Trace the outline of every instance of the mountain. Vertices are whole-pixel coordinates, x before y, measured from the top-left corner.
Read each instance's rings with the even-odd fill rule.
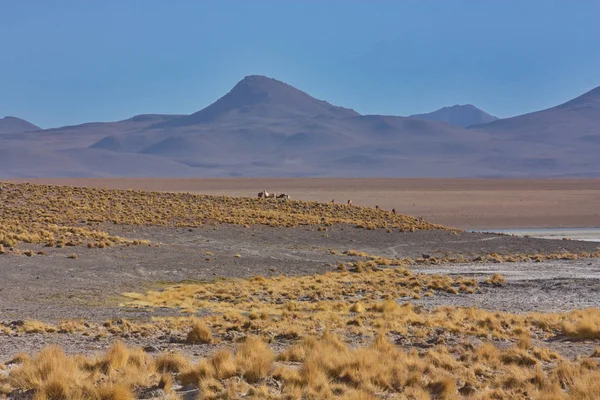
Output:
[[[229,92],[209,106],[190,115],[145,114],[114,122],[99,122],[0,136],[0,177],[72,176],[111,177],[192,177],[299,177],[303,176],[322,177],[600,177],[598,128],[600,124],[599,90],[595,90],[549,110],[465,128],[425,118],[378,115],[361,115],[353,110],[328,103],[275,79],[253,75],[240,80]],[[458,111],[452,107],[444,110],[456,117],[467,115],[472,106],[459,106]],[[449,120],[466,125],[466,121]]]
[[[7,116],[7,117],[0,119],[0,134],[8,134],[24,132],[31,131],[37,131],[41,129],[41,128],[29,122],[19,118]]]
[[[583,146],[589,145],[594,147],[595,151],[600,150],[600,86],[574,99],[554,107],[540,111],[495,121],[490,123],[472,126],[470,129],[485,131],[502,140],[517,140],[529,142],[549,144],[572,147],[577,143]]]
[[[498,118],[489,114],[482,110],[470,104],[464,105],[456,105],[442,108],[433,112],[422,114],[416,114],[409,116],[412,118],[443,122],[460,127],[467,127],[473,125],[488,123],[499,119]]]
[[[359,114],[353,110],[335,106],[324,101],[318,100],[299,90],[278,80],[262,76],[254,75],[246,77],[234,86],[231,91],[209,106],[191,115],[170,121],[156,126],[158,128],[169,128],[234,119],[265,118],[289,118],[311,116],[317,116],[339,118],[354,116]]]

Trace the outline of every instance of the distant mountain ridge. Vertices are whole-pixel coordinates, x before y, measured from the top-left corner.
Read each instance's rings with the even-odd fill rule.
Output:
[[[567,145],[572,146],[575,141],[584,144],[600,144],[600,86],[562,104],[544,110],[495,121],[490,123],[471,126],[470,129],[488,132],[504,140],[517,139],[529,142],[543,143],[555,145]]]
[[[470,126],[492,122],[498,119],[497,117],[493,116],[478,108],[470,104],[464,105],[456,105],[442,108],[438,110],[429,113],[409,115],[411,118],[415,118],[448,123],[452,125],[465,128]]]
[[[600,177],[600,165],[597,161],[600,145],[600,88],[548,110],[500,120],[470,105],[447,107],[432,113],[408,117],[377,115],[362,115],[351,109],[329,104],[278,80],[251,74],[241,80],[226,94],[207,107],[190,115],[145,114],[114,122],[97,122],[65,127],[0,135],[0,177],[273,177]],[[473,121],[489,121],[493,121],[470,126]]]
[[[8,134],[40,130],[41,128],[25,120],[15,117],[8,116],[0,119],[0,134]]]

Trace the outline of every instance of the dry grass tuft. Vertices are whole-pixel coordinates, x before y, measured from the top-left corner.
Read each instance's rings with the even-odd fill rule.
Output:
[[[506,283],[506,279],[500,274],[496,273],[490,278],[486,279],[484,283],[494,286],[504,286]]]
[[[246,398],[369,399],[392,398],[423,399],[468,399],[509,398],[556,399],[569,398],[594,399],[600,397],[600,370],[597,361],[587,358],[570,362],[557,356],[540,361],[540,349],[519,347],[501,349],[488,342],[476,347],[469,343],[453,346],[436,345],[428,349],[407,351],[387,340],[390,334],[379,330],[371,344],[349,347],[341,338],[328,329],[319,337],[307,336],[277,355],[261,339],[251,336],[238,345],[234,355],[228,350],[220,350],[194,364],[181,354],[160,354],[153,358],[137,349],[131,349],[117,342],[101,357],[67,356],[58,347],[48,347],[32,357],[22,356],[5,378],[0,375],[0,393],[11,396],[21,391],[32,390],[35,399],[132,399],[153,388],[162,388],[173,399],[180,387],[197,387],[205,398],[226,399]]]
[[[212,342],[213,340],[212,334],[209,327],[202,321],[199,320],[194,323],[192,327],[187,336],[186,342],[193,344],[207,344]]]
[[[578,312],[579,317],[575,322],[565,321],[562,325],[563,334],[572,339],[583,340],[589,340],[600,339],[600,317],[590,309],[586,312]]]
[[[255,383],[266,377],[273,369],[273,363],[275,359],[275,355],[272,351],[261,339],[253,337],[249,337],[242,345],[238,347],[235,358],[236,363],[238,370],[249,383]]]
[[[179,353],[170,353],[158,356],[155,361],[157,370],[162,373],[178,373],[191,368],[191,364],[188,359]]]

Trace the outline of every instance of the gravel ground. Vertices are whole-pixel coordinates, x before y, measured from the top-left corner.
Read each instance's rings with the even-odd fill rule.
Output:
[[[419,266],[412,269],[416,271],[426,273],[468,276],[484,278],[496,273],[502,274],[508,282],[501,290],[483,286],[480,293],[469,295],[452,295],[440,294],[417,302],[431,307],[448,304],[514,312],[557,312],[583,308],[600,306],[600,259],[586,259],[588,260],[533,262],[493,264],[460,264],[448,266]]]
[[[70,318],[103,321],[110,318],[149,319],[144,311],[119,308],[121,292],[142,291],[160,282],[175,282],[212,279],[216,277],[238,277],[311,274],[333,270],[339,262],[350,261],[352,257],[329,253],[330,248],[341,252],[352,249],[390,258],[420,257],[424,254],[435,256],[450,254],[474,255],[492,253],[549,253],[563,251],[596,251],[599,243],[523,238],[495,234],[437,231],[407,233],[365,230],[339,225],[322,232],[313,227],[287,228],[220,226],[188,229],[118,226],[103,226],[111,233],[132,238],[149,239],[161,246],[114,247],[106,249],[91,249],[80,247],[44,250],[48,255],[29,257],[6,254],[0,256],[0,321],[35,319],[49,322]],[[508,283],[504,288],[483,288],[481,293],[470,295],[450,295],[440,294],[414,302],[430,307],[441,305],[461,305],[516,312],[570,310],[576,308],[600,306],[600,260],[556,261],[540,263],[469,264],[415,267],[418,272],[488,277],[497,271],[507,277]],[[49,335],[0,336],[0,360],[19,351],[33,351],[51,343],[59,343],[69,351],[92,352],[108,346],[108,340],[81,336]],[[199,355],[211,350],[211,346],[195,346],[190,354]],[[159,310],[151,315],[181,315],[172,310]],[[175,345],[163,342],[161,350]],[[78,259],[67,258],[74,253]],[[137,341],[137,345],[151,345]]]
[[[330,254],[329,248],[341,252],[352,249],[390,258],[420,257],[424,254],[435,256],[450,254],[474,255],[492,253],[548,253],[562,251],[596,251],[599,243],[537,239],[479,233],[453,233],[445,231],[422,231],[411,233],[372,231],[345,226],[336,226],[323,233],[313,227],[285,228],[222,226],[192,229],[116,226],[103,227],[113,234],[150,240],[161,245],[156,247],[139,246],[92,249],[77,247],[46,249],[47,255],[30,257],[0,254],[0,320],[24,319],[57,320],[67,318],[83,318],[102,321],[108,318],[145,318],[144,312],[119,309],[119,295],[124,292],[144,290],[154,283],[212,279],[216,277],[239,277],[311,274],[333,270],[339,262],[352,260],[347,256]],[[596,300],[591,292],[598,278],[598,262],[559,262],[536,264],[451,265],[444,269],[422,267],[421,271],[434,273],[487,274],[500,272],[512,278],[511,285],[520,293],[527,293],[525,301],[514,300],[514,306],[504,298],[495,299],[493,293],[477,296],[486,307],[527,311],[527,302],[539,310],[599,305],[600,297]],[[547,298],[540,295],[540,303],[534,302],[530,291],[545,293],[554,290]],[[77,254],[77,259],[67,258],[73,253]],[[507,295],[503,289],[499,297]]]

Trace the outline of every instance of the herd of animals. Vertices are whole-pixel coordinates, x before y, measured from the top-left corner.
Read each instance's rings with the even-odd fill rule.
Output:
[[[262,191],[258,193],[258,198],[271,198],[285,201],[291,199],[290,195],[282,193],[278,195],[275,193],[269,193],[265,190]]]
[[[269,193],[265,190],[262,191],[258,193],[258,198],[263,198],[267,199],[271,198],[273,199],[286,201],[292,198],[289,194],[282,193],[278,195],[275,193]],[[348,206],[352,206],[352,200],[348,200],[347,203]],[[394,214],[397,214],[395,208],[390,211]],[[335,204],[335,199],[332,199],[330,203]],[[375,207],[376,209],[380,209],[380,207],[376,205]]]
[[[258,193],[258,198],[263,198],[267,199],[271,198],[273,199],[286,201],[291,199],[291,196],[289,194],[281,193],[278,195],[275,193],[269,193],[265,190],[262,191]],[[348,200],[347,203],[348,206],[352,206],[352,200]],[[394,214],[396,214],[396,212],[395,208],[390,211]],[[0,191],[4,190],[3,186],[0,185]],[[335,199],[332,199],[331,202],[333,204],[335,203]],[[380,207],[376,205],[375,207],[376,209],[380,209]]]

